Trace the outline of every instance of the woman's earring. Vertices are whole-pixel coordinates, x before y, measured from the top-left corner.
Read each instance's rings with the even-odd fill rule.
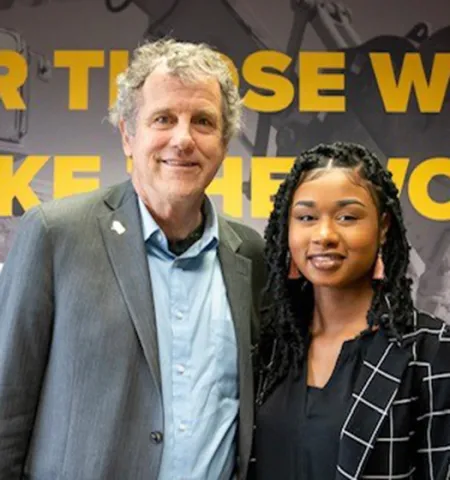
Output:
[[[373,273],[373,279],[375,280],[379,280],[381,281],[385,279],[385,275],[384,262],[383,262],[381,249],[380,249],[377,256]]]
[[[298,268],[295,264],[290,254],[288,256],[289,263],[288,272],[288,279],[295,280],[300,278],[301,276],[300,272]]]

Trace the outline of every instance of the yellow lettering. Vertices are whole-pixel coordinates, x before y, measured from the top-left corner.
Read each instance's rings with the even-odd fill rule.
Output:
[[[243,65],[242,70],[243,77],[249,84],[258,88],[272,92],[272,95],[263,95],[250,90],[246,93],[243,99],[243,104],[250,109],[261,112],[278,112],[288,107],[291,103],[294,97],[294,87],[288,79],[280,75],[264,71],[268,68],[276,70],[282,73],[285,71],[291,62],[291,58],[284,53],[272,51],[260,51],[252,54],[247,57]]]
[[[232,59],[226,55],[222,53],[220,53],[220,54],[222,58],[228,66],[230,70],[232,77],[233,81],[238,89],[239,87],[240,80],[239,76],[239,73]]]
[[[439,113],[442,108],[450,76],[450,53],[436,53],[433,62],[430,80],[428,84],[421,57],[419,53],[406,53],[400,73],[398,82],[396,82],[394,70],[390,54],[386,53],[371,53],[370,58],[383,103],[387,112],[406,112],[412,89],[414,87],[419,108],[421,113]]]
[[[61,198],[75,194],[93,191],[99,188],[100,184],[98,178],[77,178],[73,176],[77,172],[100,172],[101,158],[96,156],[55,156],[54,161],[54,198]]]
[[[272,196],[275,195],[282,180],[276,180],[271,177],[271,173],[288,173],[292,167],[295,157],[252,157],[251,172],[252,179],[251,188],[251,216],[254,218],[267,218],[272,210]]]
[[[18,169],[14,171],[14,156],[0,156],[0,216],[10,216],[13,214],[12,209],[12,204],[15,197],[22,207],[26,210],[36,205],[40,204],[40,200],[30,186],[31,181],[48,160],[49,156],[29,156],[25,158]]]
[[[428,190],[429,184],[433,177],[440,175],[450,177],[450,158],[442,157],[437,157],[426,160],[416,167],[411,175],[409,183],[409,195],[411,203],[420,214],[432,220],[441,221],[450,221],[450,200],[443,202],[436,202],[430,196]]]
[[[28,73],[28,68],[26,60],[17,52],[8,50],[0,50],[0,69],[5,66],[8,70],[7,74],[0,75],[0,99],[2,100],[6,110],[26,110],[26,105],[19,91],[20,87],[25,83]]]
[[[214,179],[206,190],[207,194],[212,195],[220,195],[223,199],[223,212],[231,217],[242,218],[242,157],[226,157],[222,165],[222,176]]]
[[[86,110],[88,106],[89,78],[89,68],[100,68],[104,66],[104,51],[96,50],[89,51],[85,50],[76,50],[70,51],[60,50],[54,52],[54,67],[69,68],[69,110]]]
[[[300,52],[299,57],[299,110],[303,112],[344,112],[346,108],[346,100],[344,95],[323,95],[323,90],[344,90],[345,84],[345,78],[343,73],[327,73],[322,71],[326,69],[344,69],[345,65],[345,57],[344,53],[336,52]]]

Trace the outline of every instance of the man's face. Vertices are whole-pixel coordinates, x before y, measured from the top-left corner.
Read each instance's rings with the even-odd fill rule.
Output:
[[[223,137],[222,100],[219,84],[216,79],[206,76],[204,81],[191,84],[184,83],[174,76],[167,73],[162,67],[158,67],[147,78],[140,93],[134,135],[127,133],[125,125],[121,123],[122,142],[125,155],[132,157],[133,164],[132,180],[136,190],[146,204],[151,207],[163,203],[174,205],[180,202],[201,199],[206,188],[214,177],[224,158],[226,150]]]

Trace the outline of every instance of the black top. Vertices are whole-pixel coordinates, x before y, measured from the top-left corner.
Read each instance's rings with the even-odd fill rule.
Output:
[[[368,347],[373,338],[373,334],[365,333],[355,339],[344,342],[334,370],[327,384],[323,388],[307,387],[307,365],[305,360],[300,376],[296,378],[292,372],[282,381],[257,412],[256,419],[255,444],[254,456],[256,460],[255,468],[257,480],[334,480],[336,476],[340,432],[350,405],[355,382],[362,365]]]

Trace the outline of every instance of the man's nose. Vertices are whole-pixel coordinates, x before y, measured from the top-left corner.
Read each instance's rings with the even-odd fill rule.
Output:
[[[181,121],[174,127],[172,131],[171,146],[184,153],[189,153],[193,150],[194,146],[194,141],[191,134],[190,123],[185,122]]]

